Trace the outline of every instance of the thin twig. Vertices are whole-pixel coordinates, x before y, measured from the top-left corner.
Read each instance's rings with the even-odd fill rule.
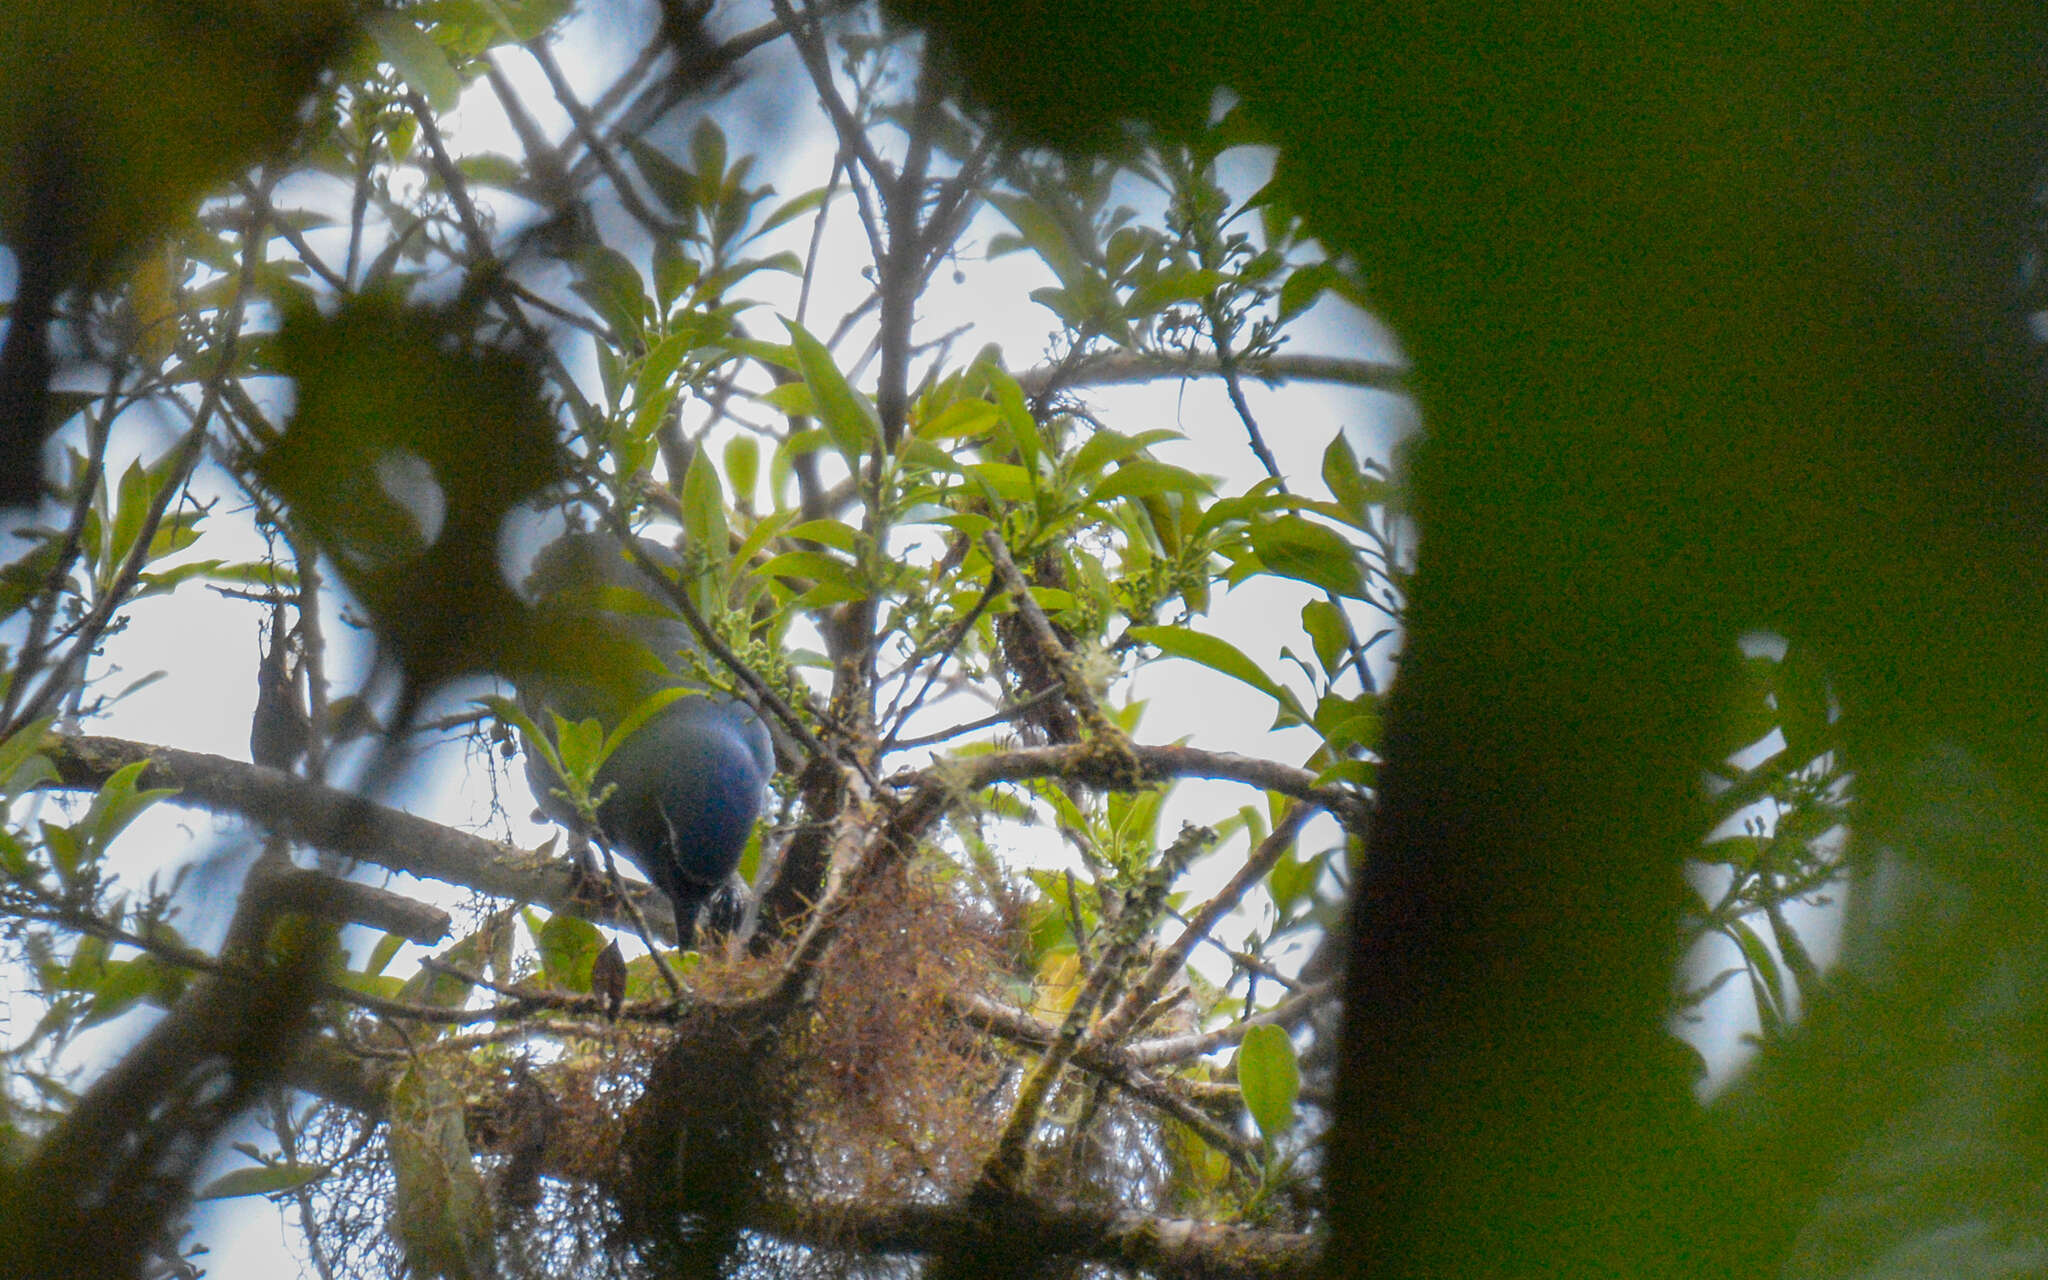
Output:
[[[1171,980],[1182,970],[1195,949],[1265,876],[1293,846],[1313,810],[1300,800],[1294,802],[1228,883],[1196,912],[1173,943],[1159,950],[1145,974],[1131,986],[1116,1006],[1106,1013],[1088,1033],[1092,1044],[1120,1043],[1141,1013],[1162,994]]]
[[[1055,1081],[1087,1039],[1089,1021],[1114,984],[1120,980],[1126,959],[1148,931],[1158,908],[1163,907],[1168,886],[1214,837],[1208,829],[1189,827],[1162,853],[1139,892],[1144,901],[1129,904],[1067,1011],[1055,1037],[1020,1084],[1011,1112],[981,1173],[979,1185],[1011,1196],[1023,1191],[1027,1176],[1030,1144]]]
[[[1037,708],[1063,695],[1063,689],[1057,684],[1035,692],[1022,701],[1005,707],[990,715],[934,733],[912,739],[884,742],[882,753],[912,749],[944,742],[964,734],[1013,722]]]
[[[1136,1066],[1149,1067],[1188,1060],[1240,1042],[1250,1028],[1269,1025],[1291,1028],[1303,1022],[1334,999],[1340,990],[1336,982],[1326,982],[1307,987],[1263,1012],[1213,1030],[1140,1041],[1121,1047],[1121,1054]]]
[[[657,214],[642,201],[638,192],[598,133],[596,123],[574,91],[542,36],[529,41],[523,46],[540,68],[558,102],[569,116],[576,136],[584,142],[589,156],[600,168],[612,186],[622,208],[656,236],[673,237],[687,230],[672,220]]]

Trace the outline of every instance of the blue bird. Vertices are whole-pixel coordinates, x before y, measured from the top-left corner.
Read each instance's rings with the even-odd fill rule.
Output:
[[[625,740],[598,770],[593,794],[612,788],[596,812],[600,833],[613,849],[629,858],[673,904],[679,946],[689,947],[701,908],[732,876],[762,806],[764,790],[776,767],[769,731],[752,709],[725,694],[701,692],[672,701]],[[571,722],[595,717],[610,731],[635,707],[666,687],[701,688],[688,672],[698,643],[662,588],[646,575],[613,536],[603,533],[572,533],[547,546],[536,559],[526,587],[546,619],[583,642],[581,652],[520,683],[521,700],[539,724],[552,712]],[[567,825],[577,821],[549,764],[528,745],[527,778],[544,811]],[[651,562],[669,569],[679,567],[675,555],[643,538],[638,544]]]

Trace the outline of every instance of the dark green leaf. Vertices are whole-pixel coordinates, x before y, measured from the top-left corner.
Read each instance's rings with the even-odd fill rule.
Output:
[[[1329,288],[1336,274],[1334,266],[1328,263],[1316,263],[1295,269],[1280,286],[1277,300],[1279,321],[1283,324],[1305,311]]]
[[[1058,218],[1043,206],[1026,196],[993,192],[988,201],[1018,228],[1023,241],[1045,261],[1066,288],[1074,289],[1086,274],[1080,256]],[[991,254],[1002,252],[992,240],[990,247]]]
[[[537,929],[532,930],[542,971],[550,983],[563,990],[579,993],[590,991],[592,964],[605,941],[596,926],[578,917],[558,911]]]
[[[1132,639],[1152,646],[1165,655],[1193,661],[1238,680],[1272,697],[1305,722],[1309,719],[1292,692],[1280,685],[1238,648],[1221,638],[1182,627],[1154,626],[1132,626],[1128,633]]]
[[[1199,300],[1207,296],[1228,278],[1223,272],[1210,268],[1188,266],[1176,268],[1162,273],[1134,292],[1126,308],[1127,314],[1137,317],[1147,317],[1174,303]]]
[[[1350,630],[1342,610],[1330,601],[1318,600],[1304,604],[1301,615],[1304,628],[1310,637],[1320,665],[1326,675],[1334,676],[1349,658]]]
[[[1362,469],[1346,437],[1340,432],[1326,449],[1322,463],[1322,476],[1336,501],[1348,512],[1352,523],[1363,527],[1372,507],[1387,504],[1391,498],[1391,487],[1383,480],[1367,476]]]
[[[1366,579],[1358,553],[1341,535],[1321,524],[1296,516],[1284,516],[1250,527],[1251,546],[1269,573],[1310,583],[1332,593],[1365,599]]]
[[[680,218],[687,218],[697,209],[700,199],[697,178],[685,168],[644,140],[635,137],[627,140],[625,147],[649,188],[670,212]]]

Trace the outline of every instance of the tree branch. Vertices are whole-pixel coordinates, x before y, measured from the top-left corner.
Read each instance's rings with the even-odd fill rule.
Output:
[[[1269,873],[1281,857],[1293,846],[1311,811],[1308,805],[1297,801],[1249,856],[1236,875],[1193,916],[1174,943],[1159,950],[1145,973],[1088,1033],[1090,1046],[1119,1044],[1132,1029],[1141,1013],[1157,999],[1203,939],[1207,938],[1224,916],[1236,909],[1246,893]]]
[[[1239,1042],[1252,1027],[1270,1025],[1291,1028],[1306,1019],[1338,992],[1337,983],[1332,981],[1307,987],[1264,1012],[1210,1031],[1191,1033],[1142,1041],[1122,1047],[1119,1052],[1133,1065],[1140,1068],[1187,1060]]]
[[[1137,777],[1119,776],[1101,760],[1091,743],[1029,748],[938,762],[923,771],[897,775],[889,781],[916,790],[901,808],[893,825],[905,836],[913,836],[941,813],[951,797],[1002,782],[1061,777],[1102,788],[1127,789],[1183,778],[1233,781],[1290,796],[1329,812],[1348,828],[1362,833],[1368,825],[1371,807],[1363,797],[1341,788],[1317,785],[1315,775],[1306,770],[1262,759],[1183,746],[1131,746]]]
[[[1111,351],[1031,369],[1016,376],[1020,386],[1030,398],[1068,387],[1140,384],[1171,378],[1225,376],[1224,364],[1213,353],[1175,356],[1141,352]],[[1271,357],[1234,360],[1238,372],[1268,382],[1322,382],[1406,394],[1406,364],[1337,357],[1298,355],[1276,355]]]
[[[1234,1280],[1272,1280],[1309,1275],[1319,1256],[1319,1242],[1311,1235],[1154,1216],[1138,1212],[1043,1206],[1028,1201],[1014,1202],[992,1221],[985,1204],[867,1204],[858,1202],[771,1200],[762,1205],[759,1229],[789,1241],[831,1249],[855,1248],[875,1253],[974,1256],[993,1237],[1046,1257],[1078,1257],[1163,1276],[1195,1276]]]
[[[460,885],[489,895],[530,902],[612,924],[622,923],[623,913],[600,908],[583,895],[573,869],[563,860],[477,837],[334,788],[277,771],[217,756],[107,737],[54,735],[44,738],[43,752],[57,769],[57,789],[96,790],[119,768],[138,761],[150,762],[139,783],[144,787],[178,787],[174,802],[242,816],[278,835],[325,851],[408,874]],[[638,903],[651,906],[658,898],[650,886],[627,886]]]

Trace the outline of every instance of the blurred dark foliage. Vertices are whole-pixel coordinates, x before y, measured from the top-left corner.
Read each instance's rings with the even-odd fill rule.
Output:
[[[1408,459],[1422,548],[1368,856],[1354,902],[1346,1052],[1332,1145],[1332,1274],[1755,1276],[1802,1257],[1826,1275],[1897,1260],[1904,1223],[2009,1245],[2004,1218],[2037,1201],[2048,1163],[2039,995],[2044,861],[2038,798],[2048,793],[2048,620],[2038,367],[2016,286],[2048,128],[2048,26],[2031,7],[1534,8],[1520,5],[1044,3],[991,11],[959,0],[891,0],[990,111],[1025,141],[1075,149],[1109,144],[1123,117],[1183,131],[1227,85],[1283,148],[1276,194],[1357,259],[1413,360],[1427,431]],[[1858,898],[1844,971],[1731,1095],[1701,1109],[1662,1027],[1705,746],[1741,633],[1772,629],[1817,654],[1838,699],[1857,798]],[[1959,1140],[1964,1086],[1991,1091],[1961,1169],[1937,1184],[1909,1142]],[[1831,1208],[1888,1204],[1815,1252]]]
[[[679,1034],[654,1065],[627,1124],[618,1194],[624,1235],[644,1252],[656,1274],[689,1277],[722,1275],[739,1247],[744,1213],[773,1185],[790,1129],[790,1111],[797,1085],[795,1035],[761,1005],[726,1008],[705,1004],[684,1017]]]
[[[14,255],[17,273],[6,340],[0,348],[0,508],[33,502],[42,490],[41,446],[52,426],[50,326],[59,299],[75,285],[92,290],[160,233],[189,215],[200,196],[282,147],[300,126],[300,106],[324,70],[346,48],[362,5],[358,0],[73,0],[61,4],[8,0],[0,16],[0,235]]]
[[[276,367],[296,381],[297,401],[288,426],[255,459],[255,469],[317,545],[334,557],[337,572],[373,625],[383,649],[417,691],[463,673],[510,671],[535,658],[536,622],[499,567],[499,547],[505,519],[514,509],[560,482],[566,473],[530,354],[484,344],[458,314],[365,294],[330,316],[305,311],[289,317],[277,339]]]

